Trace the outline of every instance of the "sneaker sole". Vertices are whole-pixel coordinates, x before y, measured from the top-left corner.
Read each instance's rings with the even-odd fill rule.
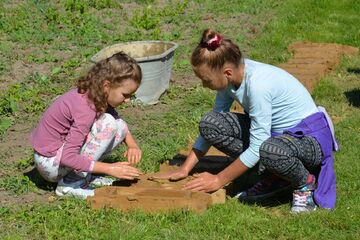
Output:
[[[59,192],[56,188],[55,193],[56,195],[60,197],[73,197],[81,199],[85,199],[90,196],[94,196],[94,194],[90,195],[84,195],[74,194],[70,192],[71,193],[64,193],[60,191]]]
[[[315,207],[311,209],[307,209],[304,211],[296,211],[290,210],[290,213],[294,214],[309,213],[317,210],[317,209],[316,205]]]
[[[60,197],[64,197],[69,196],[68,194],[64,194],[56,189],[55,192],[56,195]]]

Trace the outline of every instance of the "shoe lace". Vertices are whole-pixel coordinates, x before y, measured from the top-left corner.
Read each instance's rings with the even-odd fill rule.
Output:
[[[307,196],[306,192],[296,192],[294,193],[293,194],[293,206],[305,207],[307,204]]]

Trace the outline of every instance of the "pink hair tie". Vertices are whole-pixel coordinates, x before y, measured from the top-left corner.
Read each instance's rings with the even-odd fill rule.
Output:
[[[220,45],[223,38],[220,35],[216,34],[213,38],[209,39],[206,43],[207,43],[207,47],[208,49],[213,51],[217,49]]]

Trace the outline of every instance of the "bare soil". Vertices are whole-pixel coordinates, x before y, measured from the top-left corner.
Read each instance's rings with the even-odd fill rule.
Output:
[[[278,65],[296,77],[307,88],[309,92],[312,92],[318,82],[321,78],[334,69],[340,62],[342,55],[356,55],[359,50],[354,47],[337,44],[316,43],[306,42],[300,42],[292,44],[288,47],[289,51],[293,52],[293,56],[288,62],[283,64]]]

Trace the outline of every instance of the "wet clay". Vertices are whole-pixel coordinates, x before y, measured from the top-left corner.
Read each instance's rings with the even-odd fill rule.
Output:
[[[147,212],[160,212],[183,209],[190,210],[200,213],[204,211],[210,206],[214,204],[225,203],[226,194],[224,189],[221,189],[211,194],[200,192],[192,192],[187,190],[183,190],[183,184],[195,178],[191,176],[178,181],[172,181],[161,179],[157,179],[152,176],[155,175],[150,173],[139,176],[141,177],[133,181],[120,181],[115,184],[119,186],[116,186],[103,187],[95,190],[95,197],[88,197],[87,201],[93,209],[106,208],[112,208],[124,211],[135,210],[135,209]],[[160,172],[165,172],[176,169],[178,167],[165,164],[160,165]]]

